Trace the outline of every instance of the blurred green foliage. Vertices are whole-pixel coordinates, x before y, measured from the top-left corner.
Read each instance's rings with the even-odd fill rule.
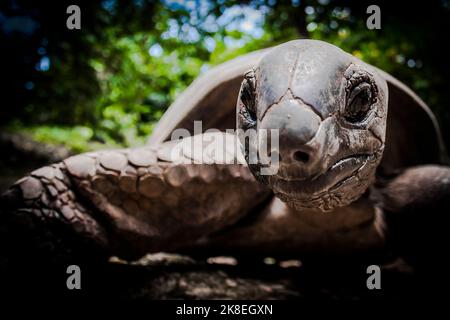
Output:
[[[111,147],[115,146],[119,147],[120,145],[115,143],[112,139],[108,140],[106,144],[97,142],[93,140],[93,131],[90,127],[84,126],[75,126],[67,127],[51,125],[50,126],[42,125],[34,126],[15,128],[21,132],[28,134],[37,141],[52,144],[64,145],[72,151],[76,153],[82,152],[88,150],[92,150]]]
[[[16,74],[9,90],[14,96],[17,108],[1,111],[3,126],[28,132],[39,141],[64,144],[77,152],[104,146],[132,146],[144,144],[155,123],[174,99],[201,73],[213,66],[241,54],[289,40],[304,37],[324,40],[334,44],[358,57],[391,73],[409,85],[437,112],[441,123],[450,124],[448,79],[449,61],[439,47],[449,29],[450,7],[446,1],[430,1],[425,9],[412,6],[403,7],[389,2],[379,3],[382,10],[382,30],[369,30],[365,27],[367,6],[378,2],[329,0],[287,1],[264,0],[246,1],[131,1],[126,4],[120,1],[107,0],[103,1],[78,1],[82,11],[82,31],[65,31],[65,12],[68,2],[36,4],[29,1],[18,1],[22,16],[33,9],[37,13],[29,15],[39,26],[30,34],[18,32],[9,34],[5,31],[5,18],[14,17],[15,11],[4,5],[0,9],[3,25],[2,42],[11,45],[11,70]],[[21,59],[21,71],[17,72],[18,55]]]

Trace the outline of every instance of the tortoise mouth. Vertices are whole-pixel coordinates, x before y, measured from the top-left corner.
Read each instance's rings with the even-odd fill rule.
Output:
[[[375,155],[369,154],[358,154],[345,157],[340,159],[334,163],[324,172],[313,177],[301,178],[292,177],[286,178],[278,175],[270,177],[270,182],[273,186],[275,191],[297,198],[309,198],[313,195],[317,196],[318,194],[334,190],[345,184],[362,170],[368,166],[365,165],[375,159]]]

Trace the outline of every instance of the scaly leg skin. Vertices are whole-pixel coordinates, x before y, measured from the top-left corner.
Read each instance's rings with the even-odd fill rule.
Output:
[[[19,180],[1,196],[1,243],[4,255],[8,260],[33,263],[43,261],[50,263],[60,261],[65,263],[84,257],[88,260],[93,259],[102,253],[103,259],[107,252],[108,240],[104,229],[94,218],[89,215],[90,207],[79,200],[63,163],[44,167]],[[4,261],[8,263],[12,261]]]
[[[382,191],[382,199],[388,230],[388,239],[398,252],[402,256],[408,261],[429,285],[434,281],[441,281],[448,276],[444,270],[447,266],[448,242],[448,234],[450,206],[450,168],[436,165],[428,165],[409,168],[390,182]]]
[[[176,154],[172,152],[175,143],[162,144],[157,150],[148,147],[89,153],[71,157],[60,163],[38,169],[12,186],[1,198],[0,231],[3,261],[1,267],[13,269],[18,265],[27,266],[56,261],[65,265],[103,260],[112,255],[125,259],[136,259],[148,252],[171,251],[193,246],[205,236],[233,224],[270,195],[270,191],[255,180],[247,167],[240,162],[232,164],[189,164],[183,152]]]
[[[44,290],[49,293],[65,286],[66,268],[73,264],[84,266],[87,261],[93,264],[107,260],[108,243],[105,231],[88,213],[91,208],[79,201],[75,191],[63,164],[59,163],[35,171],[30,175],[19,180],[5,193],[0,197],[0,263],[1,293],[11,299],[21,298],[26,294],[30,297]]]

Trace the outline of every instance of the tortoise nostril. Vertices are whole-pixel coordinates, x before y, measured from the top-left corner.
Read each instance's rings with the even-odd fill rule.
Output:
[[[302,152],[304,151],[297,151],[293,154],[293,158],[297,161],[301,162],[306,163],[309,161],[309,157],[308,153]]]

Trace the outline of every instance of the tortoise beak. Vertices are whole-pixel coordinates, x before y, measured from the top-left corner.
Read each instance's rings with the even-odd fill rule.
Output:
[[[314,177],[322,171],[322,167],[320,164],[320,146],[316,143],[309,143],[315,136],[321,124],[321,118],[307,105],[296,99],[285,99],[267,109],[258,127],[258,131],[263,130],[278,130],[279,140],[278,146],[271,146],[269,149],[272,154],[276,151],[279,155],[279,168],[278,175],[287,180],[291,179],[296,180]],[[263,150],[263,145],[267,146],[268,141],[264,138],[264,134],[259,141],[259,150]]]

